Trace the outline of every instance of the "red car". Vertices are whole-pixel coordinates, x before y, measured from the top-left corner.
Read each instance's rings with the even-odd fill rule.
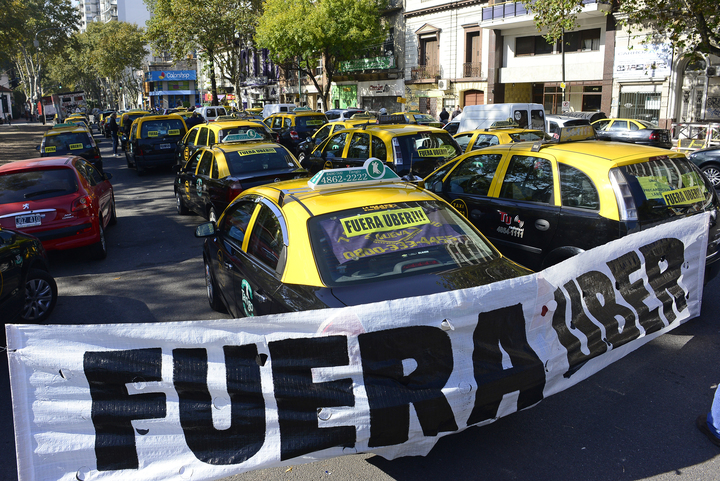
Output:
[[[107,247],[104,230],[117,222],[113,188],[109,181],[112,174],[102,174],[82,157],[64,156],[11,162],[0,167],[0,227],[21,231],[39,238],[46,250],[62,250],[90,246],[90,256],[101,260],[107,256]]]

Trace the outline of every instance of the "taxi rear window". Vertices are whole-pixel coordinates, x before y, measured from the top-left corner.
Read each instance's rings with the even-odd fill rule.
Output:
[[[528,130],[526,131],[510,134],[509,135],[513,142],[535,141],[544,140],[545,136],[544,137],[544,132]]]
[[[93,143],[88,133],[84,132],[69,132],[56,135],[45,136],[42,148],[44,153],[53,154],[63,154],[81,151],[93,148]]]
[[[312,247],[318,268],[324,283],[329,286],[339,286],[376,279],[377,280],[485,263],[498,257],[497,252],[460,217],[443,204],[434,201],[365,206],[310,218],[308,225]]]
[[[687,159],[662,156],[647,161],[617,168],[622,172],[628,185],[637,210],[637,215],[640,222],[655,222],[692,212],[704,210],[713,200],[713,194],[712,187],[708,185],[698,170]]]
[[[0,176],[0,204],[6,204],[20,202],[26,202],[30,200],[39,200],[73,193],[78,190],[77,177],[71,168],[59,168],[55,169],[26,171],[8,173]]]
[[[244,134],[246,135],[248,131],[252,131],[258,135],[258,139],[261,139],[274,141],[274,139],[265,127],[259,124],[256,126],[241,126],[229,128],[225,128],[218,131],[218,142],[222,141],[222,139],[229,135],[240,134]]]
[[[165,119],[163,120],[151,120],[143,122],[142,124],[140,137],[145,139],[150,138],[180,137],[185,134],[185,127],[180,119]]]
[[[400,164],[405,163],[410,163],[410,158],[414,161],[418,161],[430,158],[449,160],[461,154],[462,152],[456,142],[448,132],[420,132],[413,135],[400,136],[393,138],[393,146],[398,145],[402,153],[402,163],[396,151],[396,163]]]
[[[300,116],[296,117],[296,126],[306,128],[318,128],[326,123],[326,117],[323,115],[318,115],[316,116]]]
[[[233,152],[226,152],[225,156],[230,174],[237,175],[248,173],[278,170],[286,170],[290,168],[298,168],[289,153],[283,147],[258,147],[245,149]]]

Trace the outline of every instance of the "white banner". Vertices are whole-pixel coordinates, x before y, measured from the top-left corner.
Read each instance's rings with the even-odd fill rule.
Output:
[[[704,214],[665,224],[599,247],[537,274],[470,289],[345,308],[302,312],[248,319],[146,324],[98,325],[9,325],[7,331],[19,477],[23,480],[113,480],[216,479],[255,469],[297,464],[350,453],[373,452],[387,458],[427,454],[440,437],[476,425],[485,425],[570,387],[647,342],[700,314],[709,216]]]

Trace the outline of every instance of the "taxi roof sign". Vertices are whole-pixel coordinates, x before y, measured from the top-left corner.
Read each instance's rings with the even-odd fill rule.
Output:
[[[580,125],[582,126],[564,127],[559,129],[559,143],[574,141],[591,140],[596,140],[597,138],[596,133],[593,126],[589,125]]]
[[[331,188],[374,185],[380,183],[396,182],[401,179],[395,172],[386,166],[384,162],[377,158],[371,157],[365,161],[362,167],[343,168],[337,169],[321,170],[308,181],[309,188],[316,191]]]
[[[246,141],[253,141],[266,140],[263,136],[255,130],[251,129],[247,129],[249,130],[240,133],[230,134],[226,136],[222,139],[222,143],[226,143]]]

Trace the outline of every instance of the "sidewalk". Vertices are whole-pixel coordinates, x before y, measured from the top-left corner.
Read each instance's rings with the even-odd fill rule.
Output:
[[[44,125],[40,122],[31,122],[29,123],[24,120],[13,120],[12,125],[7,125],[7,123],[0,124],[0,165],[17,160],[40,157],[39,152],[34,148],[40,144],[43,133],[53,126],[51,121]]]

